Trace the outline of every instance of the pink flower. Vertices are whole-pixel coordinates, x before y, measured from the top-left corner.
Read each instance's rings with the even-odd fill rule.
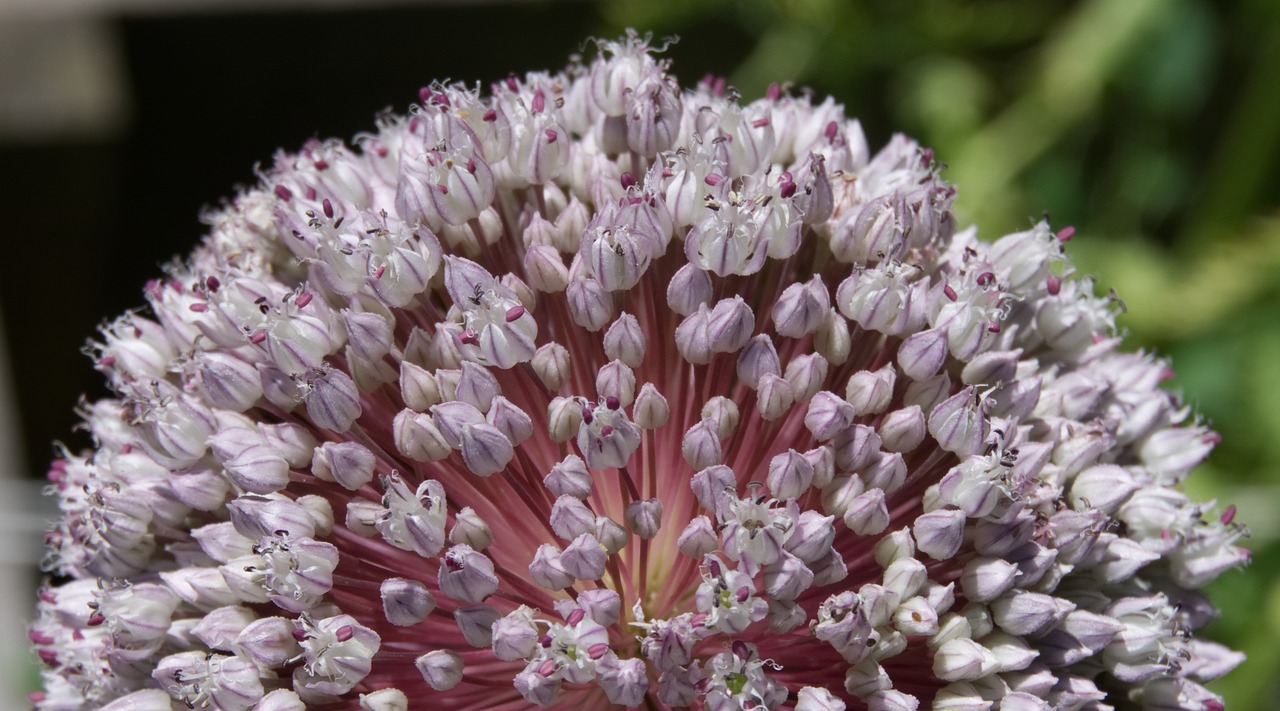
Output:
[[[390,116],[352,145],[317,140],[277,162],[219,216],[201,248],[145,290],[150,312],[125,315],[104,329],[94,357],[117,395],[84,408],[96,449],[59,458],[49,473],[64,516],[49,534],[49,569],[64,580],[43,589],[31,638],[47,668],[38,708],[404,709],[420,698],[447,709],[634,706],[751,709],[1081,708],[1129,697],[1162,708],[1220,708],[1201,684],[1230,670],[1242,656],[1191,635],[1213,612],[1196,589],[1246,559],[1239,526],[1188,500],[1177,485],[1217,441],[1159,384],[1167,365],[1150,355],[1123,353],[1112,323],[1116,306],[1075,275],[1047,223],[987,244],[954,227],[949,188],[929,153],[901,135],[875,155],[841,106],[780,93],[744,105],[713,82],[683,93],[647,41],[634,35],[601,46],[589,65],[498,82],[486,96],[461,84],[432,84],[407,117]]]

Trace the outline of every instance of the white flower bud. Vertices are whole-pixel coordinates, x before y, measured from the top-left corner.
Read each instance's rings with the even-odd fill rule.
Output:
[[[461,681],[463,674],[463,662],[461,656],[452,650],[434,650],[418,657],[415,661],[415,666],[429,686],[437,691],[446,691],[454,687]]]

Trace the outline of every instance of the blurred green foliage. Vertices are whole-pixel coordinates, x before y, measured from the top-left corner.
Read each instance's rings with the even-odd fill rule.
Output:
[[[1192,496],[1239,505],[1240,519],[1251,525],[1254,562],[1246,572],[1229,572],[1210,591],[1223,613],[1206,634],[1248,653],[1250,660],[1214,687],[1234,709],[1272,709],[1280,690],[1280,530],[1273,512],[1280,509],[1280,175],[1280,3],[1268,0],[1229,3],[1206,0],[975,0],[708,0],[621,0],[601,3],[608,37],[630,26],[687,38],[671,50],[678,74],[716,65],[715,58],[736,58],[729,78],[745,97],[759,96],[772,81],[789,81],[837,96],[864,123],[873,144],[902,129],[935,148],[960,191],[957,209],[960,224],[977,223],[986,238],[1025,228],[1048,209],[1056,225],[1075,224],[1079,231],[1069,250],[1079,268],[1116,287],[1129,308],[1120,321],[1134,347],[1151,348],[1173,359],[1177,375],[1171,385],[1225,436],[1212,459],[1186,483]]]

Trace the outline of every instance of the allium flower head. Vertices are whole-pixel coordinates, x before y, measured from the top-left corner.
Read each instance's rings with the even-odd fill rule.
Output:
[[[1040,224],[988,243],[954,226],[951,189],[929,151],[900,135],[875,154],[841,106],[777,90],[748,104],[712,78],[683,91],[649,42],[631,34],[559,73],[533,73],[482,89],[450,83],[427,86],[407,116],[388,116],[354,142],[310,141],[298,154],[279,154],[259,182],[214,217],[204,245],[145,289],[149,308],[107,324],[91,350],[116,395],[82,410],[96,449],[58,458],[49,475],[64,516],[47,537],[53,582],[42,590],[31,638],[47,668],[39,709],[490,709],[623,707],[727,709],[1103,709],[1133,701],[1154,709],[1220,709],[1220,700],[1200,685],[1237,665],[1241,655],[1191,635],[1215,613],[1198,588],[1248,558],[1231,515],[1188,500],[1178,485],[1217,440],[1160,384],[1169,367],[1153,355],[1123,352],[1113,324],[1118,304],[1075,275],[1061,250],[1073,231]]]

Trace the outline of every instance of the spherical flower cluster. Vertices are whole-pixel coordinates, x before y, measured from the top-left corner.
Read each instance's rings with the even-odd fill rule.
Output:
[[[1133,702],[1152,709],[1221,709],[1221,701],[1201,685],[1235,667],[1242,655],[1192,636],[1215,612],[1197,588],[1246,560],[1239,524],[1182,494],[1178,485],[1216,441],[1160,383],[1170,372],[1159,358],[1118,350],[1117,303],[1074,274],[1061,249],[1073,231],[1040,223],[987,244],[953,225],[952,194],[930,152],[900,135],[875,154],[841,106],[775,89],[747,104],[713,77],[683,92],[648,41],[631,34],[561,72],[508,77],[487,90],[452,83],[427,86],[407,116],[387,116],[352,143],[313,141],[264,170],[259,183],[214,217],[204,245],[145,289],[149,308],[106,324],[92,354],[116,394],[82,410],[96,449],[60,457],[49,474],[63,517],[47,537],[54,582],[42,589],[31,638],[46,666],[38,709],[446,709],[603,708],[966,710],[1104,709]]]

